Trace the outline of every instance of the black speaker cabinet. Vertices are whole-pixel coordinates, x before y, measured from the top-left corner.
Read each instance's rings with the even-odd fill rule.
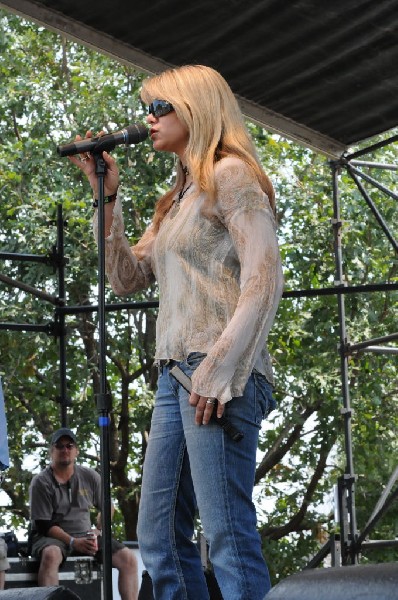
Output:
[[[398,600],[398,563],[381,563],[383,564],[357,565],[331,568],[309,569],[291,576],[282,581],[267,594],[265,600],[380,600]]]
[[[31,588],[16,588],[0,591],[0,599],[3,600],[81,600],[80,597],[70,590],[64,587],[54,586],[49,587]]]

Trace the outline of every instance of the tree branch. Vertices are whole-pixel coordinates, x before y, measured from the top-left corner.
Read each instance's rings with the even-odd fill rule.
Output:
[[[323,444],[320,451],[318,462],[311,479],[305,492],[301,506],[294,516],[286,523],[282,526],[278,527],[264,527],[261,531],[261,536],[276,540],[287,535],[292,532],[300,530],[300,525],[304,519],[318,484],[325,471],[328,456],[337,438],[337,433],[333,433]]]
[[[255,480],[255,484],[258,484],[261,479],[277,464],[278,464],[285,455],[299,438],[305,423],[308,419],[320,406],[322,402],[320,398],[315,404],[306,407],[299,416],[298,421],[292,428],[292,423],[287,424],[282,430],[272,446],[263,458],[256,470]],[[282,441],[288,436],[285,443]],[[288,435],[290,429],[291,429],[291,433]]]

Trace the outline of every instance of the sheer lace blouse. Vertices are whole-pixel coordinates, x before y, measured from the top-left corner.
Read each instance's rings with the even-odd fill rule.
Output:
[[[283,289],[283,280],[274,217],[267,198],[249,167],[240,159],[229,157],[221,160],[216,166],[217,201],[210,218],[200,214],[205,195],[196,196],[192,186],[179,205],[175,203],[163,221],[157,234],[149,227],[143,236],[146,242],[138,257],[125,236],[120,198],[116,201],[111,232],[106,241],[106,270],[109,282],[117,295],[129,294],[148,286],[156,279],[159,286],[159,310],[157,322],[156,359],[184,360],[191,352],[201,352],[207,355],[192,377],[194,391],[205,397],[216,397],[223,403],[242,393],[253,367],[273,383],[272,368],[266,342]]]

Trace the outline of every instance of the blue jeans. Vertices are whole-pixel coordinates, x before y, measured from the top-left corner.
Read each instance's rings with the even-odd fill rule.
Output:
[[[194,422],[195,408],[188,403],[189,395],[170,374],[170,366],[160,367],[159,380],[148,445],[145,458],[138,524],[139,546],[143,561],[152,579],[155,600],[205,600],[209,598],[197,545],[192,541],[196,511],[198,507],[204,535],[209,545],[209,556],[224,600],[262,600],[270,588],[268,569],[262,555],[261,542],[256,526],[256,512],[252,501],[259,430],[263,419],[274,406],[271,387],[263,376],[255,372],[251,374],[242,397],[235,398],[226,404],[224,415],[245,435],[241,441],[233,441],[218,424],[211,421],[207,426],[197,426]],[[203,358],[203,354],[195,353],[177,365],[190,377]]]

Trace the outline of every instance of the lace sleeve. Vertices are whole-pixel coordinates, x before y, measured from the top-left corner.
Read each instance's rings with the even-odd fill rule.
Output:
[[[276,233],[275,220],[267,198],[250,169],[240,159],[224,159],[224,164],[216,175],[217,183],[219,216],[228,230],[240,264],[240,294],[234,314],[216,343],[193,375],[193,388],[195,392],[205,396],[216,397],[223,403],[242,393],[256,360],[266,344],[266,340],[274,319],[283,288],[283,279]]]
[[[142,238],[140,244],[140,252],[135,252],[134,246],[130,247],[129,243],[125,235],[124,223],[121,202],[118,194],[113,212],[113,221],[110,234],[105,241],[105,266],[106,274],[113,290],[118,295],[126,295],[147,287],[152,283],[155,279],[152,269],[152,249],[155,236],[154,235],[151,226],[147,229]],[[98,215],[96,210],[94,216],[93,224],[94,236],[98,243]]]

